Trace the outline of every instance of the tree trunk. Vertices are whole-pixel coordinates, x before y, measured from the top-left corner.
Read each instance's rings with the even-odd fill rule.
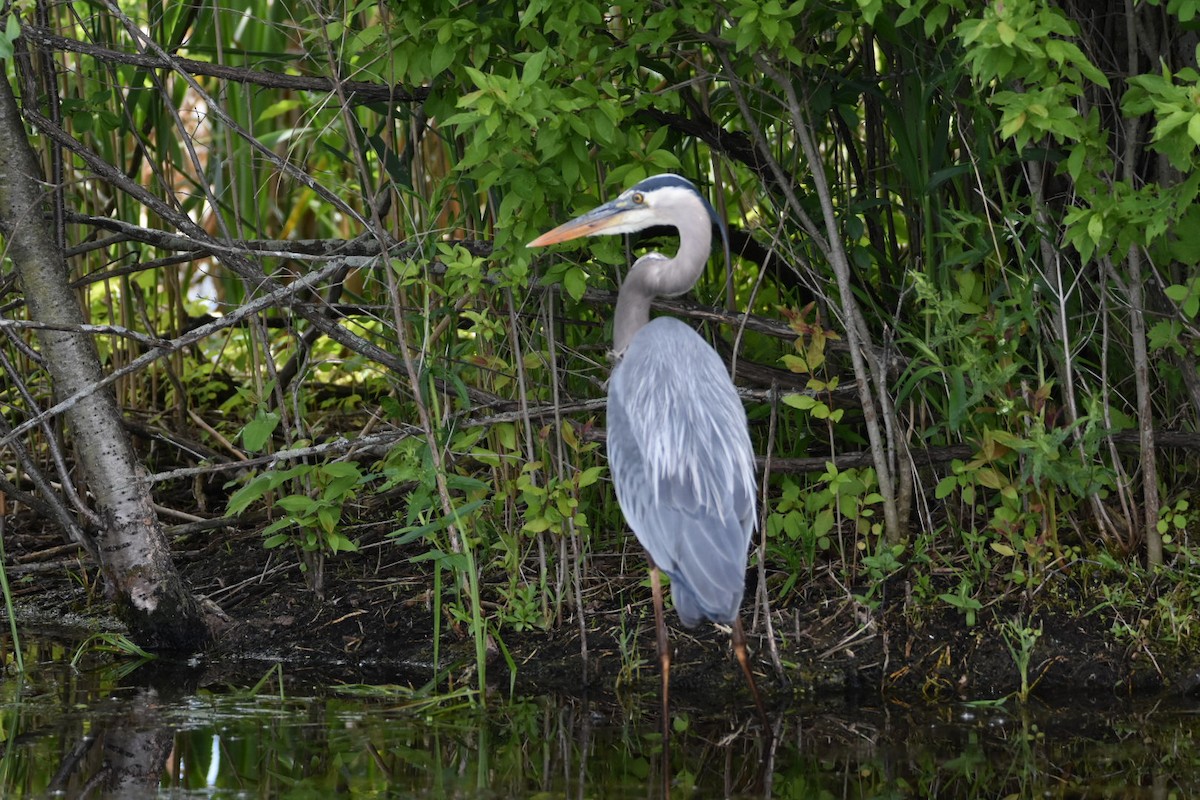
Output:
[[[101,567],[120,614],[138,643],[147,648],[190,650],[201,647],[210,636],[199,606],[175,568],[165,537],[154,512],[149,487],[122,424],[115,397],[105,389],[85,396],[65,411],[77,458],[96,506],[102,527],[94,536]],[[39,164],[28,140],[9,81],[0,79],[0,231],[6,239],[7,252],[21,281],[31,319],[61,326],[83,325],[83,313],[68,283],[68,269],[46,215],[47,186],[40,180]],[[93,341],[86,334],[38,330],[41,354],[60,400],[100,381],[103,375]]]

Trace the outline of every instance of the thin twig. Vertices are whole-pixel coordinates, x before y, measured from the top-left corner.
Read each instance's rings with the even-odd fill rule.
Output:
[[[0,328],[39,330],[49,330],[73,333],[96,335],[109,335],[130,339],[146,347],[155,348],[168,346],[170,341],[137,332],[119,325],[91,324],[80,324],[74,325],[42,322],[30,320],[0,318]]]
[[[129,53],[57,35],[40,26],[21,25],[21,37],[51,50],[79,53],[104,62],[139,66],[149,70],[174,69],[192,75],[208,76],[231,82],[249,84],[264,88],[329,93],[333,91],[333,82],[328,78],[284,74],[201,61],[165,54]],[[429,96],[429,87],[406,88],[362,81],[343,81],[342,85],[348,101],[355,104],[379,103],[422,102]]]

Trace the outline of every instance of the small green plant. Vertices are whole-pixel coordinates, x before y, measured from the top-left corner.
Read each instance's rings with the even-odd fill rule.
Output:
[[[1186,534],[1188,527],[1197,517],[1196,512],[1191,510],[1189,500],[1181,498],[1173,504],[1165,504],[1160,508],[1158,520],[1156,524],[1157,529],[1162,538],[1164,550],[1168,552],[1177,552],[1179,548],[1176,539]]]
[[[77,648],[70,662],[71,668],[77,668],[81,660],[89,653],[98,652],[115,654],[138,660],[136,666],[158,657],[154,654],[147,652],[123,634],[117,633],[103,632],[90,635]]]
[[[795,559],[798,564],[788,564],[788,579],[781,593],[786,595],[801,576],[801,570],[797,568],[801,563],[811,570],[818,553],[830,549],[831,543],[827,528],[817,529],[806,514],[806,498],[800,485],[790,478],[784,477],[774,507],[768,515],[766,526],[768,542],[772,545],[772,557],[782,557],[790,561]]]
[[[1083,430],[1083,448],[1091,452],[1097,446],[1092,421],[1084,419],[1074,426],[1060,426],[1056,421],[1061,412],[1049,403],[1051,384],[1042,384],[1035,392],[1024,386],[1004,389],[1001,403],[991,410],[996,427],[983,427],[976,456],[969,461],[954,460],[951,473],[940,480],[934,493],[939,501],[956,493],[972,513],[992,513],[986,533],[988,549],[1012,561],[1012,568],[1004,577],[1018,586],[1038,585],[1038,576],[1050,565],[1070,557],[1071,551],[1059,541],[1059,521],[1076,508],[1079,500],[1112,485],[1108,474],[1089,458],[1081,459],[1072,442],[1077,429]],[[1000,425],[1020,431],[1019,435],[1004,429]]]
[[[546,629],[548,621],[542,611],[537,587],[531,583],[518,582],[515,576],[510,576],[510,585],[501,588],[500,592],[504,600],[505,613],[502,621],[519,632],[534,628]]]
[[[242,513],[251,505],[290,481],[300,490],[276,498],[275,505],[284,510],[286,515],[267,526],[262,532],[264,547],[273,549],[291,543],[304,552],[336,553],[357,551],[357,544],[340,532],[339,528],[345,503],[355,497],[358,488],[377,477],[371,474],[363,474],[354,462],[335,462],[321,465],[301,465],[281,471],[271,470],[258,475],[231,496],[227,504],[227,513],[232,516]]]
[[[1020,687],[1017,693],[1018,700],[1023,703],[1027,700],[1036,683],[1031,685],[1029,678],[1029,669],[1034,649],[1043,632],[1043,628],[1040,624],[1034,629],[1031,618],[1025,622],[1019,617],[1014,617],[1001,622],[1000,629],[1007,647],[1020,676]]]
[[[615,681],[615,688],[619,689],[625,686],[631,687],[635,685],[640,675],[641,668],[646,665],[646,660],[641,657],[637,641],[637,629],[627,627],[627,614],[620,614],[619,629],[617,637],[617,642],[621,658],[621,665]]]
[[[865,594],[856,596],[857,600],[864,605],[873,606],[877,603],[875,599],[876,594],[882,587],[887,578],[904,568],[904,562],[899,558],[904,554],[905,544],[888,545],[880,539],[880,544],[875,553],[862,557],[861,564],[866,570],[868,581],[868,588]],[[859,543],[865,546],[865,540]]]
[[[529,462],[523,466],[521,476],[517,479],[521,497],[526,506],[524,529],[526,533],[535,534],[547,531],[559,536],[566,533],[568,522],[573,523],[577,528],[586,529],[588,525],[586,516],[579,508],[579,490],[592,485],[598,481],[605,468],[601,466],[595,466],[582,470],[571,479],[561,480],[553,477],[540,484],[532,477],[543,470],[544,466],[541,462]]]
[[[838,387],[840,379],[835,375],[823,379],[827,342],[841,338],[833,331],[824,329],[819,320],[810,323],[809,316],[814,314],[815,304],[811,303],[799,310],[779,309],[797,335],[794,345],[794,353],[782,355],[781,360],[788,369],[797,374],[810,376],[806,384],[806,393],[796,393],[783,396],[783,403],[831,426],[842,421],[844,409],[834,409],[827,401]]]
[[[943,593],[938,595],[939,599],[958,609],[963,615],[968,627],[973,627],[976,622],[976,613],[984,608],[981,603],[973,597],[973,584],[964,576],[959,585],[958,590],[955,594]]]
[[[860,538],[869,534],[879,536],[882,532],[882,523],[875,518],[875,507],[883,502],[882,495],[876,490],[878,486],[875,471],[870,468],[856,468],[838,469],[833,462],[828,462],[820,479],[826,483],[826,488],[812,494],[830,504],[823,511],[854,523],[854,531]]]

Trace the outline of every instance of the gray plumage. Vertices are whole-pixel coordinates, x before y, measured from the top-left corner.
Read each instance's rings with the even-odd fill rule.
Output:
[[[648,319],[653,297],[681,295],[696,283],[710,254],[713,224],[725,231],[712,208],[689,181],[673,174],[645,179],[611,201],[541,236],[530,245],[539,246],[583,236],[632,232],[656,225],[674,226],[681,242],[673,259],[653,252],[635,261],[620,289],[614,319],[614,352],[619,360],[610,379],[608,398],[608,456],[618,498],[627,521],[656,566],[669,575],[676,609],[684,625],[692,626],[706,619],[728,623],[736,619],[744,591],[746,554],[756,517],[754,462],[745,413],[723,361],[706,341],[688,326],[673,318]]]
[[[620,505],[631,528],[656,565],[670,577],[675,608],[684,625],[692,627],[706,619],[729,624],[738,616],[744,590],[747,549],[755,522],[755,471],[745,412],[720,357],[694,330],[674,318],[662,317],[639,329],[611,376],[608,392],[608,458]]]

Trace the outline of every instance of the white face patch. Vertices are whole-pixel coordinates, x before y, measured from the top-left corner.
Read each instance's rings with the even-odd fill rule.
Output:
[[[625,192],[613,204],[626,206],[616,213],[620,220],[588,235],[624,234],[636,232],[657,225],[676,226],[676,219],[704,211],[698,195],[693,191],[683,187],[668,186],[643,192],[636,187]],[[641,197],[641,202],[634,202],[637,197]]]

